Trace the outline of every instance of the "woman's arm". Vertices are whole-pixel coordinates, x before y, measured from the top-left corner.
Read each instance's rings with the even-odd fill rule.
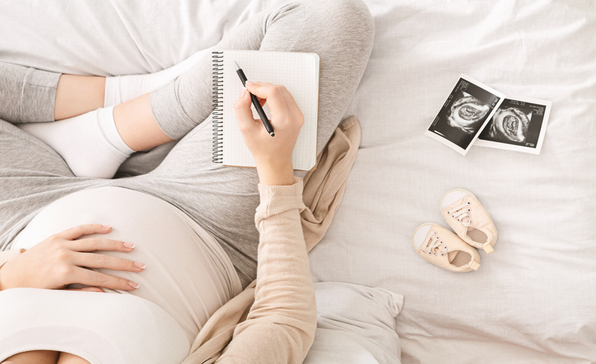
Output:
[[[249,94],[243,94],[235,105],[236,115],[246,143],[255,158],[260,180],[259,188],[261,203],[257,209],[255,220],[260,236],[258,259],[257,283],[255,291],[255,301],[245,321],[237,326],[232,341],[217,362],[260,363],[302,363],[313,342],[316,325],[316,303],[301,224],[300,213],[305,207],[302,198],[302,180],[293,176],[291,156],[303,119],[302,115],[289,92],[283,87],[263,83],[247,84],[248,90],[269,103],[271,111],[271,121],[276,133],[273,138],[266,132],[260,120],[252,119]]]
[[[260,184],[261,203],[257,210],[256,221],[261,235],[258,254],[257,284],[255,291],[255,301],[245,321],[236,327],[233,338],[225,353],[217,362],[260,363],[302,363],[312,344],[316,327],[317,314],[313,287],[309,269],[308,258],[301,226],[300,212],[304,207],[302,200],[302,180],[296,179],[296,183],[289,186],[269,186]]]
[[[10,260],[17,256],[25,251],[25,249],[21,249],[17,250],[18,249],[11,249],[13,250],[1,251],[0,252],[0,268],[1,270],[2,266]]]

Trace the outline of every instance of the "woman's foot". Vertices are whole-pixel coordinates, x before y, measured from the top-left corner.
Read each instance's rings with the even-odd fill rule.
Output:
[[[135,151],[127,146],[119,134],[114,121],[113,112],[113,107],[101,108],[84,114],[57,122],[21,124],[18,127],[40,139],[51,147],[63,157],[75,176],[82,177],[112,178],[122,163]]]

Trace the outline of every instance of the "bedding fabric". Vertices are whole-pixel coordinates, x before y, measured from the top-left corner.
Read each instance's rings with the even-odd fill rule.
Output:
[[[369,364],[400,363],[400,353],[399,338],[395,331],[396,327],[396,318],[403,306],[403,296],[394,293],[384,289],[343,282],[316,282],[314,286],[318,313],[315,340],[303,364]]]
[[[404,306],[396,321],[403,363],[590,363],[596,361],[596,224],[596,43],[596,3],[587,0],[491,1],[405,1],[365,0],[375,20],[376,36],[370,62],[347,114],[358,116],[362,130],[361,148],[349,179],[342,205],[324,240],[310,253],[312,277],[317,281],[343,281],[381,288],[404,295]],[[108,75],[154,72],[170,66],[216,43],[225,32],[260,10],[280,1],[212,1],[95,2],[23,0],[0,1],[0,60],[61,72]],[[462,72],[510,96],[546,99],[553,103],[543,148],[539,156],[495,149],[473,147],[465,157],[423,135]],[[431,221],[445,226],[438,204],[444,192],[461,187],[474,193],[492,217],[500,236],[492,255],[482,253],[478,272],[459,274],[445,271],[422,260],[412,248],[411,236],[418,225]]]

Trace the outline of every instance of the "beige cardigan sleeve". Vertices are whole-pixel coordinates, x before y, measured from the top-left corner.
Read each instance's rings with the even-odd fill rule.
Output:
[[[269,186],[258,184],[261,202],[256,212],[255,222],[260,234],[255,300],[245,321],[236,326],[232,340],[216,363],[302,363],[312,345],[316,328],[317,313],[313,286],[301,223],[300,213],[305,207],[302,197],[303,187],[303,180],[295,177],[295,184],[287,186]]]

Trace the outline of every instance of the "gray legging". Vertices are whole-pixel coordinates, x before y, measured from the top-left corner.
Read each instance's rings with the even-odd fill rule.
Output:
[[[10,123],[52,121],[58,74],[4,63],[0,63],[0,119],[0,137],[0,250],[10,249],[13,239],[41,209],[57,199],[83,189],[111,186],[122,187],[154,195],[179,208],[214,236],[229,256],[237,271],[244,287],[256,277],[258,233],[254,225],[254,212],[259,203],[258,176],[255,169],[226,167],[212,163],[212,127],[210,116],[212,110],[211,55],[200,60],[196,66],[161,89],[151,93],[152,110],[161,128],[174,139],[183,138],[176,143],[132,156],[121,168],[116,179],[108,180],[75,177],[63,159],[49,146]],[[346,111],[364,72],[372,48],[374,27],[369,11],[360,0],[325,1],[306,0],[287,3],[261,12],[226,34],[215,49],[237,49],[306,52],[314,52],[320,56],[320,89],[317,154],[321,152]]]

